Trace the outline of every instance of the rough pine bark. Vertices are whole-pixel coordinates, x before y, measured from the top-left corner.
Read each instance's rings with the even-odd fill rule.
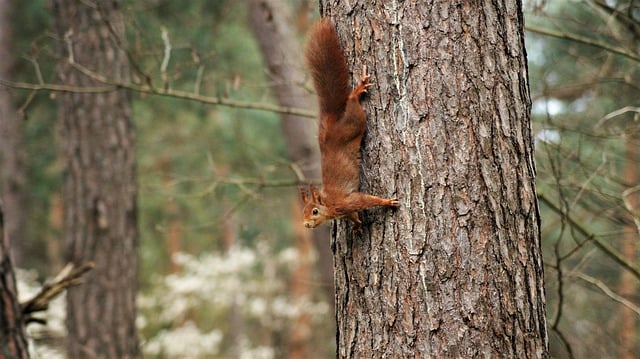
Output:
[[[67,246],[68,260],[76,264],[93,261],[95,266],[83,285],[70,288],[67,298],[68,358],[136,358],[140,356],[135,324],[136,313],[135,300],[137,285],[137,229],[134,130],[131,115],[130,94],[123,89],[104,93],[63,93],[59,95],[59,119],[62,129],[61,139],[65,161],[64,200],[64,233]],[[52,4],[61,45],[61,61],[57,70],[62,83],[71,86],[98,86],[97,82],[79,70],[80,66],[118,82],[128,82],[129,66],[123,49],[124,24],[119,1],[54,0]]]
[[[321,11],[337,25],[355,81],[366,64],[373,84],[363,104],[368,115],[368,128],[364,139],[361,184],[362,191],[384,197],[397,197],[402,205],[397,211],[382,209],[365,211],[363,235],[350,232],[342,220],[335,227],[333,242],[335,273],[338,356],[344,358],[414,357],[451,358],[548,358],[543,275],[530,118],[530,104],[521,2],[515,0],[493,1],[469,1],[455,0],[370,2],[366,0],[343,2],[322,0]]]
[[[15,276],[11,258],[9,252],[8,241],[5,235],[4,217],[2,200],[0,200],[0,358],[29,358],[25,329],[25,324],[22,317],[21,308],[18,302],[17,295]]]

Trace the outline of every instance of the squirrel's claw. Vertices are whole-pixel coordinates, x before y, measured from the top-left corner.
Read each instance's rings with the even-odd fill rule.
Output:
[[[372,87],[370,86],[374,85],[369,82],[370,78],[370,75],[367,74],[367,67],[365,63],[362,68],[362,75],[360,83],[360,86],[364,87],[363,88],[363,92],[367,92],[367,88]]]

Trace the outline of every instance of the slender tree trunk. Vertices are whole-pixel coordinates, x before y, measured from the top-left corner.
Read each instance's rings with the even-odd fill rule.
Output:
[[[175,202],[171,202],[166,205],[165,209],[171,218],[168,223],[166,234],[166,241],[168,256],[170,260],[170,273],[176,274],[181,271],[181,265],[173,260],[174,256],[181,251],[183,234],[183,224],[180,218],[178,206]]]
[[[373,2],[362,0],[343,2],[320,1],[325,14],[337,25],[355,81],[366,64],[373,84],[368,100],[363,101],[368,117],[368,130],[364,140],[362,190],[383,197],[397,197],[402,205],[397,211],[380,209],[363,212],[363,234],[351,233],[343,221],[339,221],[335,237],[336,291],[338,357],[345,358],[407,357],[458,358],[492,357],[501,358],[548,358],[542,259],[540,245],[539,216],[535,190],[535,171],[530,123],[530,105],[521,3],[517,1],[436,1]]]
[[[64,264],[64,254],[63,241],[58,234],[62,233],[64,224],[64,206],[61,192],[55,192],[50,195],[50,203],[48,221],[53,234],[49,235],[45,240],[46,245],[47,261],[50,268],[63,268]]]
[[[282,1],[268,0],[247,0],[250,20],[250,24],[257,40],[268,69],[268,74],[273,84],[272,89],[274,95],[281,106],[285,107],[313,109],[316,105],[314,95],[304,89],[303,85],[307,77],[304,71],[302,60],[302,47],[296,36],[296,30],[291,26],[292,20],[289,5]],[[319,151],[317,144],[317,125],[313,125],[309,119],[285,114],[282,118],[282,128],[290,159],[301,171],[305,178],[309,180],[321,178]],[[312,240],[319,257],[318,264],[322,281],[325,287],[328,299],[332,305],[334,300],[333,281],[333,262],[329,245],[329,227],[323,226],[315,230],[312,235]]]
[[[312,238],[312,232],[302,226],[296,226],[294,230],[295,243],[298,254],[298,261],[292,272],[290,280],[290,293],[291,299],[295,302],[304,302],[312,297],[310,281],[312,281],[311,270],[311,266],[313,255]],[[289,342],[288,359],[302,359],[309,358],[313,349],[313,341],[310,315],[302,311],[293,321],[292,325],[289,330]],[[302,223],[302,208],[300,202],[296,199],[292,206],[292,217],[297,221],[293,223]]]
[[[181,271],[181,265],[174,260],[174,255],[182,250],[182,241],[184,230],[184,226],[180,215],[181,211],[179,206],[174,200],[170,200],[165,203],[164,212],[170,217],[167,221],[165,235],[165,243],[167,256],[169,260],[169,272],[175,274]],[[172,189],[171,186],[173,182],[171,177],[172,169],[171,161],[166,158],[160,157],[156,161],[155,167],[162,175],[164,190],[167,193],[171,193]]]
[[[9,245],[13,258],[14,263],[20,265],[23,261],[26,226],[26,173],[24,139],[22,122],[17,114],[9,88],[0,86],[0,197],[4,201],[5,211],[5,223]],[[8,80],[13,77],[14,56],[12,27],[13,22],[12,18],[13,2],[8,0],[0,0],[0,66],[0,78]]]
[[[136,313],[135,300],[137,285],[137,223],[134,130],[131,117],[130,96],[125,90],[104,93],[64,93],[59,96],[59,118],[62,124],[63,154],[65,158],[64,203],[64,229],[69,260],[76,264],[93,261],[96,267],[87,278],[85,284],[68,290],[67,302],[68,354],[70,358],[136,358],[140,356],[135,324]],[[120,82],[127,82],[130,68],[123,50],[124,24],[119,1],[53,0],[53,7],[59,37],[62,41],[59,75],[63,84],[71,86],[95,86],[99,84],[78,70],[75,64]]]
[[[0,200],[0,358],[29,358],[27,347],[26,334],[20,306],[18,302],[15,278],[11,257],[8,250],[8,242],[5,234],[3,206],[2,200]]]
[[[243,336],[246,331],[246,327],[241,307],[235,302],[230,304],[227,315],[228,329],[226,335],[227,342],[232,343],[231,352],[233,356],[240,356]],[[238,222],[232,205],[224,199],[221,204],[222,212],[226,214],[220,218],[222,230],[222,243],[226,255],[237,245],[239,236],[238,229]]]
[[[629,263],[636,263],[637,244],[640,233],[640,189],[636,188],[631,188],[624,196],[625,203],[632,216],[629,224],[625,225],[622,247],[622,254]],[[620,317],[620,336],[619,357],[623,359],[628,359],[637,358],[638,354],[637,349],[637,315],[632,309],[625,305],[620,305],[619,315]],[[626,138],[625,169],[624,177],[626,182],[635,186],[640,185],[640,170],[637,163],[640,159],[640,137],[635,133],[637,130],[632,129]],[[627,271],[623,271],[619,287],[620,294],[628,300],[632,302],[636,299],[637,291],[637,280],[632,274]]]

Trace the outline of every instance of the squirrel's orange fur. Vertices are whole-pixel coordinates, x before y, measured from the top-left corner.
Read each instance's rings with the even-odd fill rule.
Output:
[[[400,203],[395,199],[386,199],[359,192],[359,173],[361,160],[360,147],[366,127],[366,115],[360,103],[359,97],[371,86],[365,67],[361,82],[353,91],[349,90],[349,73],[345,58],[333,24],[324,18],[314,25],[310,31],[305,50],[305,58],[317,93],[320,113],[319,132],[323,188],[319,190],[313,185],[308,186],[310,193],[301,188],[300,192],[304,205],[303,215],[305,227],[314,228],[325,221],[338,218],[349,218],[358,228],[361,223],[357,212],[370,207],[381,206],[397,207]]]

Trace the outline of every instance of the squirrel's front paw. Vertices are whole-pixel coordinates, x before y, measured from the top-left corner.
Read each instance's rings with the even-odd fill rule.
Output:
[[[370,78],[370,75],[367,74],[367,69],[366,65],[363,65],[361,81],[360,82],[360,87],[362,87],[362,92],[367,92],[367,88],[372,87],[370,86],[374,85],[369,82]]]

